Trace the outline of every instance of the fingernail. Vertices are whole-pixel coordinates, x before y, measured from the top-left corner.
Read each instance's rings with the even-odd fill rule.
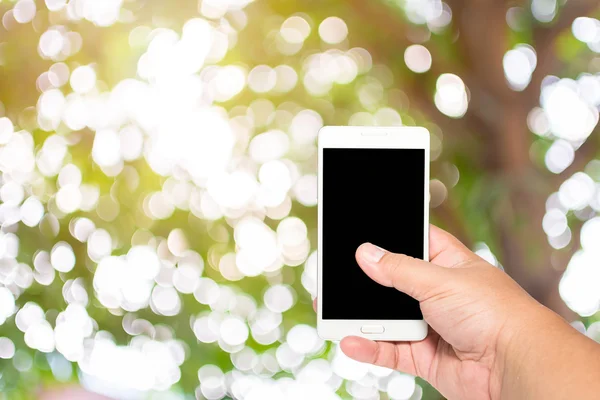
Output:
[[[381,248],[370,243],[366,243],[362,245],[362,257],[368,262],[375,263],[379,262],[386,252],[386,251]]]

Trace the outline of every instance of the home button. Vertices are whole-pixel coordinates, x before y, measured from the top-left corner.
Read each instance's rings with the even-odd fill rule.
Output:
[[[361,332],[365,334],[379,334],[384,333],[385,329],[382,325],[365,325],[361,327]]]

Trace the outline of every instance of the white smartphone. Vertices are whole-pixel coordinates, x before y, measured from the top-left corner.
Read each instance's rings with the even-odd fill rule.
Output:
[[[356,249],[363,243],[370,242],[392,252],[428,260],[430,138],[427,129],[416,127],[348,127],[326,126],[319,131],[318,142],[318,294],[317,327],[320,338],[339,341],[346,336],[360,336],[375,340],[398,341],[415,341],[424,339],[427,334],[427,325],[423,318],[417,301],[394,288],[382,286],[369,278],[359,267],[355,258]]]

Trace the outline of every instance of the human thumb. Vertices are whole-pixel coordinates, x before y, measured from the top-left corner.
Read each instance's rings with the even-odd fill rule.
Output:
[[[440,286],[449,279],[450,270],[406,255],[392,253],[370,243],[364,243],[356,250],[356,258],[359,265],[370,278],[382,285],[395,288],[400,291],[405,293],[419,301],[423,301],[435,293]]]

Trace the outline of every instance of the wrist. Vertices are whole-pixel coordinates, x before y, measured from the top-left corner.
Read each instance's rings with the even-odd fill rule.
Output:
[[[537,302],[533,301],[519,308],[518,315],[512,315],[505,323],[499,334],[496,344],[495,358],[492,367],[490,381],[491,399],[514,399],[525,394],[523,388],[529,386],[530,374],[538,373],[539,369],[530,367],[532,363],[538,362],[539,355],[544,355],[546,343],[551,343],[554,337],[562,333],[566,324],[559,316]]]

